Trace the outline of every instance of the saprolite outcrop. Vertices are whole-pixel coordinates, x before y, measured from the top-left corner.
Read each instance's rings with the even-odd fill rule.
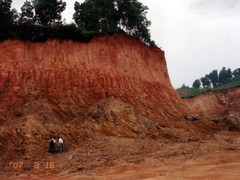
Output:
[[[51,104],[54,111],[61,120],[68,121],[80,116],[86,115],[88,108],[102,99],[113,98],[129,104],[135,108],[142,116],[161,124],[165,126],[184,126],[178,122],[184,121],[185,109],[178,94],[172,86],[169,77],[164,53],[161,49],[150,47],[129,36],[116,34],[112,36],[95,37],[90,43],[82,43],[69,41],[49,40],[43,43],[27,42],[16,40],[8,40],[0,43],[0,52],[1,56],[0,65],[0,118],[2,122],[7,120],[10,113],[16,117],[21,116],[24,112],[22,106],[27,103],[32,101],[36,102],[46,100]]]

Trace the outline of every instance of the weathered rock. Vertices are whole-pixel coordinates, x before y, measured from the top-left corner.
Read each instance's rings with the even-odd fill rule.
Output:
[[[184,118],[189,121],[194,121],[202,119],[202,117],[196,114],[193,114],[189,115],[185,115]]]
[[[223,121],[226,125],[230,131],[232,131],[236,130],[240,131],[240,112],[232,111],[230,112],[229,112],[228,116],[227,114]]]
[[[86,117],[84,117],[84,123],[80,126],[84,129],[92,129],[92,132],[100,132],[106,135],[117,136],[129,137],[133,137],[146,136],[155,138],[160,137],[163,132],[160,126],[155,123],[155,122],[143,117],[130,105],[118,100],[109,98],[100,101],[96,104],[90,107]]]

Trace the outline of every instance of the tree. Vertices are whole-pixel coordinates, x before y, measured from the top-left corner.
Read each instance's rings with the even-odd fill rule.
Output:
[[[21,11],[22,13],[20,15],[20,23],[28,23],[33,24],[34,22],[34,7],[30,1],[25,1],[22,7],[21,6]]]
[[[200,88],[201,83],[199,79],[196,79],[193,84],[192,87],[195,88]]]
[[[19,19],[19,14],[15,8],[11,10],[12,21],[15,23],[17,23]]]
[[[223,67],[221,71],[220,69],[219,76],[219,83],[220,85],[226,82],[228,78],[227,76],[227,72],[225,67]]]
[[[6,30],[12,25],[13,21],[11,9],[11,6],[12,0],[0,0],[0,30]]]
[[[146,16],[148,8],[149,7],[145,6],[141,3],[136,0],[128,1],[130,0],[120,0],[118,1],[119,7],[118,5],[119,13],[119,18],[120,20],[118,26],[120,27],[127,32],[127,34],[138,37],[141,41],[146,42],[150,42],[150,33],[148,29],[147,29],[151,24],[151,22],[147,20]]]
[[[116,15],[117,11],[114,6],[115,6],[112,0],[87,0],[81,4],[77,3],[76,1],[74,7],[75,11],[75,14],[74,12],[73,18],[78,26],[84,28],[89,31],[111,32],[117,30],[117,19]]]
[[[203,87],[205,87],[206,83],[204,82],[206,81],[204,77],[200,77],[202,78],[200,79]]]
[[[116,32],[123,31],[130,35],[134,36],[138,38],[142,41],[147,43],[151,43],[149,29],[148,31],[148,26],[150,26],[151,22],[147,20],[146,15],[148,8],[141,3],[136,0],[86,0],[81,4],[76,1],[74,6],[75,12],[73,18],[78,26],[81,28],[85,28],[88,31],[95,31],[107,33],[110,32]]]
[[[35,17],[37,22],[43,25],[47,25],[61,22],[61,13],[65,10],[66,6],[66,3],[61,0],[33,0],[33,5],[35,9]]]
[[[190,88],[184,84],[183,83],[181,89],[183,89]]]
[[[204,75],[206,76],[201,78],[202,86],[205,87],[210,87],[210,83],[211,85],[210,80],[208,75]]]
[[[236,69],[235,69],[232,74],[233,74],[234,77],[240,76],[240,68]]]
[[[218,83],[218,70],[214,70],[210,73],[209,74],[208,76],[214,88],[215,87],[216,87]]]
[[[13,18],[13,15],[14,11],[15,10],[11,11],[11,6],[12,0],[0,0],[0,40],[3,40],[12,35]]]
[[[227,80],[228,81],[232,79],[232,72],[230,68],[228,68],[226,72]]]
[[[207,87],[210,87],[211,85],[210,78],[209,80],[209,75],[206,74],[205,77],[205,83]]]

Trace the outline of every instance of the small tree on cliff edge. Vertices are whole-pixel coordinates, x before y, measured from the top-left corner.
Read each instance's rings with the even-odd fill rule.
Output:
[[[200,88],[201,84],[200,80],[198,79],[196,79],[193,84],[192,87],[195,88]]]
[[[213,70],[210,74],[209,72],[209,76],[208,76],[214,88],[215,87],[218,85],[219,78],[218,80],[219,77],[218,76],[218,71],[217,70]]]
[[[211,83],[210,82],[209,75],[206,74],[205,77],[201,77],[202,86],[205,87],[210,87]]]
[[[75,2],[75,8],[74,6],[75,12],[73,18],[78,26],[81,28],[85,28],[88,31],[96,31],[106,33],[123,31],[132,36],[136,37],[142,41],[153,46],[154,42],[150,38],[150,33],[148,27],[152,23],[146,19],[146,15],[148,7],[143,5],[136,0],[86,0],[82,3]]]

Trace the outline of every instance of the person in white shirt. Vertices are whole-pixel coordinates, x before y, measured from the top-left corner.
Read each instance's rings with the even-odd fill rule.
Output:
[[[60,146],[60,153],[64,152],[64,147],[63,146],[64,144],[62,138],[58,137],[56,138],[59,140]]]

